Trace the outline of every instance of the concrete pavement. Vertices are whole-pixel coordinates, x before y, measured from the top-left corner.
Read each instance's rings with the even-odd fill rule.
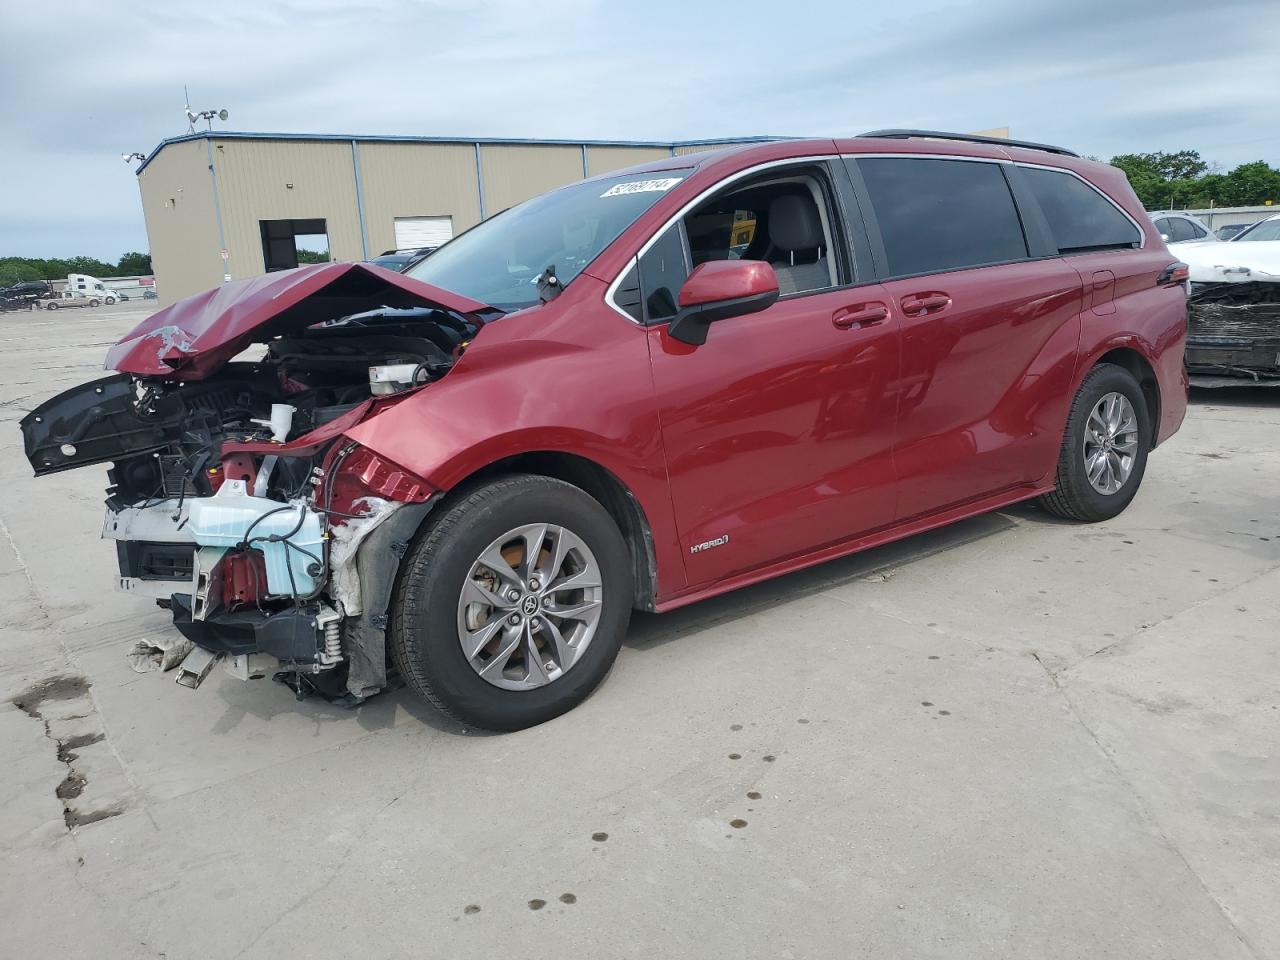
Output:
[[[611,678],[581,709],[534,730],[498,737],[458,727],[400,690],[352,712],[293,697],[269,681],[242,683],[217,672],[194,694],[164,675],[132,673],[123,655],[136,640],[167,632],[167,613],[113,590],[114,548],[98,539],[104,471],[94,467],[35,481],[22,455],[17,420],[44,397],[95,375],[107,346],[144,313],[126,308],[0,317],[0,739],[0,898],[5,918],[2,954],[17,957],[642,957],[1185,958],[1280,958],[1280,401],[1279,390],[1198,395],[1182,433],[1152,455],[1142,492],[1122,517],[1094,527],[1061,523],[1030,506],[993,514],[660,617],[638,616]]]

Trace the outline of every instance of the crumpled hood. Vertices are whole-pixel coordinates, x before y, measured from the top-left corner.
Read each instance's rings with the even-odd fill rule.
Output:
[[[1189,265],[1191,282],[1219,283],[1228,282],[1280,282],[1280,241],[1235,241],[1199,244],[1185,243],[1171,248],[1170,253]]]
[[[320,322],[380,307],[431,307],[454,311],[479,324],[501,313],[496,308],[380,267],[363,263],[330,263],[267,274],[259,277],[229,282],[166,307],[142,322],[108,352],[105,368],[141,376],[181,376],[186,379],[206,378],[250,344]]]

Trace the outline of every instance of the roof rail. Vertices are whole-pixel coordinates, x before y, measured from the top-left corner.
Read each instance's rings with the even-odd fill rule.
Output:
[[[905,129],[885,129],[862,133],[857,136],[864,138],[905,139],[922,138],[980,143],[1037,150],[1066,156],[1079,157],[1079,154],[1061,147],[1040,143],[973,134],[961,134],[927,130]]]

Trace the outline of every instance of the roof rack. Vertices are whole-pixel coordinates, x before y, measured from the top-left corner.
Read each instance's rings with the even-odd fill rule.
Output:
[[[885,129],[862,133],[857,136],[864,138],[905,139],[922,138],[979,143],[1036,150],[1079,158],[1079,154],[1061,147],[1040,143],[973,134],[961,134],[927,130],[905,129]]]

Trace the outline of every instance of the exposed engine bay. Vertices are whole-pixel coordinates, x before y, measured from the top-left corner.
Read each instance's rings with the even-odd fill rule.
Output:
[[[1188,332],[1186,362],[1194,386],[1231,386],[1245,383],[1280,386],[1280,282],[1254,281],[1245,282],[1193,282],[1188,300]]]
[[[353,283],[376,293],[369,269],[358,265],[326,265],[344,296],[332,298],[305,292],[289,300],[299,277],[263,282],[213,309],[186,301],[169,311],[201,309],[187,326],[204,328],[211,347],[201,351],[199,334],[164,323],[166,310],[138,329],[119,373],[74,388],[43,404],[21,421],[27,455],[38,475],[109,461],[104,537],[116,541],[121,588],[149,595],[172,611],[175,626],[195,647],[179,669],[178,682],[197,687],[217,660],[242,679],[272,674],[295,689],[356,703],[387,685],[383,633],[399,550],[431,506],[432,488],[342,433],[446,375],[484,323],[478,315],[389,289],[394,304],[323,317],[334,306],[365,305],[349,294]],[[280,311],[236,328],[227,320],[250,297],[276,304]],[[173,372],[150,374],[158,359]]]

